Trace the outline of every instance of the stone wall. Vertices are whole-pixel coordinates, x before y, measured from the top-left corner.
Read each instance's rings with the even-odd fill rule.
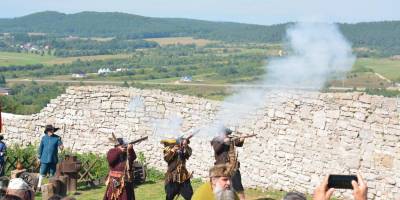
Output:
[[[287,191],[294,190],[311,193],[326,174],[348,174],[360,171],[368,182],[370,199],[400,199],[400,140],[399,107],[397,99],[366,95],[361,93],[321,93],[302,91],[291,91],[279,92],[270,92],[263,108],[247,117],[238,128],[241,132],[259,134],[254,138],[247,139],[244,148],[240,148],[239,155],[244,186],[280,189]],[[54,124],[62,129],[56,133],[62,136],[65,146],[80,152],[93,152],[104,153],[111,147],[110,138],[112,132],[131,140],[147,135],[152,136],[154,121],[176,115],[183,117],[183,130],[210,124],[221,102],[153,90],[145,90],[108,86],[70,87],[66,93],[53,100],[40,113],[29,116],[3,114],[6,143],[20,144],[35,143],[39,141],[45,124]],[[189,171],[194,171],[196,177],[207,177],[208,169],[213,163],[213,156],[209,140],[204,137],[197,137],[190,142],[194,152],[188,163]],[[162,147],[153,136],[149,140],[136,146],[136,150],[143,152],[150,166],[165,170],[166,166],[162,158]],[[141,98],[145,105],[132,111],[127,108],[132,98]],[[348,198],[350,192],[339,191],[334,194]]]

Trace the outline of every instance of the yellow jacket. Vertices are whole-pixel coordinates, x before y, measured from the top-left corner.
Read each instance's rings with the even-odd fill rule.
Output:
[[[192,197],[192,200],[215,200],[215,197],[212,189],[211,184],[210,182],[207,182],[203,184],[197,189]],[[235,192],[235,200],[239,200],[239,198]]]

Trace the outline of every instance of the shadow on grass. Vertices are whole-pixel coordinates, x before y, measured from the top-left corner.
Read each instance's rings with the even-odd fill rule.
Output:
[[[158,182],[154,181],[145,181],[147,182],[137,185],[137,186],[150,184],[154,184]]]
[[[95,185],[93,186],[87,185],[81,185],[76,189],[79,191],[87,191],[95,189],[99,189],[103,187],[105,187],[105,185],[103,184],[99,185]],[[145,183],[139,184],[135,184],[134,186],[135,188],[139,187],[143,185],[147,185],[156,184],[158,183],[155,181],[146,181]]]
[[[97,186],[82,186],[77,189],[79,191],[87,191],[95,189],[99,189],[103,187],[104,186],[106,185],[99,185]],[[78,191],[76,194],[79,193]]]

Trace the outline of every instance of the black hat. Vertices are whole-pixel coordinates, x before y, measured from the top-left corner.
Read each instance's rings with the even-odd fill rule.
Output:
[[[44,132],[45,133],[47,134],[48,131],[52,131],[55,132],[59,130],[61,128],[56,128],[52,125],[46,125]]]
[[[233,131],[232,130],[228,128],[224,128],[224,132],[227,136],[228,135],[232,134]]]
[[[116,138],[117,141],[116,142],[115,146],[124,145],[126,145],[126,143],[123,138]]]

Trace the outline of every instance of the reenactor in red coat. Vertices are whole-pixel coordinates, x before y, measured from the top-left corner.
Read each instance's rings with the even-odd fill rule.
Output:
[[[114,148],[110,149],[107,154],[107,158],[109,165],[109,172],[107,182],[107,188],[103,200],[135,200],[134,190],[133,175],[133,163],[136,158],[136,155],[132,144],[126,144],[122,138],[117,138],[117,143]]]

